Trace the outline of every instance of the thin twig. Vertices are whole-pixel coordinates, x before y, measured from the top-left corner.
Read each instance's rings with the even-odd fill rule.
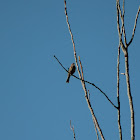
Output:
[[[82,80],[82,78],[80,78],[74,75],[70,75],[72,76],[79,80],[85,81],[84,82],[89,84],[93,86],[101,92],[113,106],[117,109],[119,108],[115,105],[114,104],[109,98],[106,94],[105,92],[104,92],[97,86],[95,84],[85,80]],[[62,64],[54,54],[54,57],[65,71],[68,72],[68,71]]]
[[[76,140],[74,128],[75,127],[71,125],[71,119],[70,122],[70,128],[73,132],[74,140]]]
[[[135,22],[132,35],[131,39],[127,46],[129,46],[133,40],[136,28],[138,18],[140,11],[140,7],[139,5],[138,11],[136,15]]]

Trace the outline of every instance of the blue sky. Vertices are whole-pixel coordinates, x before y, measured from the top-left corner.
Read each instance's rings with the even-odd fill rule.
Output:
[[[66,84],[67,73],[63,70],[53,56],[54,54],[60,60],[63,65],[67,68],[74,62],[73,49],[65,18],[64,9],[64,1],[52,0],[54,1],[44,0],[1,0],[0,5],[0,90],[0,140],[54,140],[65,139],[69,140],[73,139],[73,135],[69,123],[71,119],[74,126],[77,139],[83,140],[88,139],[96,139],[93,122],[86,102],[80,81],[72,77],[69,84]],[[109,97],[117,106],[116,91],[117,80],[116,75],[118,36],[116,18],[116,2],[111,0],[99,2],[91,0],[85,1],[75,0],[67,1],[69,19],[76,46],[77,55],[80,56],[84,69],[84,73],[85,79],[92,82],[101,88]],[[100,92],[92,86],[87,85],[91,95],[91,101],[94,111],[104,135],[107,140],[118,140],[117,112]],[[139,72],[140,68],[139,62],[140,58],[139,51],[140,53],[140,19],[139,17],[135,36],[133,41],[129,48],[130,72],[132,94],[134,103],[136,130],[136,140],[140,139],[139,127],[140,121],[140,112],[139,108],[140,90],[139,82],[140,76]],[[121,87],[120,91],[121,101],[121,118],[123,134],[123,139],[130,139],[130,115],[128,97],[127,98],[125,77],[121,74],[120,81]],[[140,4],[140,0],[136,1],[128,0],[125,4],[126,13],[125,16],[127,39],[129,41],[133,29],[135,17]],[[120,72],[124,72],[124,59],[122,51],[121,56]],[[74,75],[78,76],[77,71]]]

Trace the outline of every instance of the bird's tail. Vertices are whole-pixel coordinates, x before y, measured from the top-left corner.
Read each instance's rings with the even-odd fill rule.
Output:
[[[69,83],[70,75],[68,75],[66,82],[67,83]]]

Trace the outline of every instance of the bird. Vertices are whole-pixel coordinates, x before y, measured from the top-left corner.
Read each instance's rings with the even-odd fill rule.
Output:
[[[66,83],[69,83],[70,77],[73,73],[74,75],[75,69],[76,71],[75,63],[74,64],[73,62],[68,70],[68,74],[67,78]]]

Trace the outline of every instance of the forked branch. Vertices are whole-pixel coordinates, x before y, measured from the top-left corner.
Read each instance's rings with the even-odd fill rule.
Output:
[[[131,115],[131,140],[134,140],[135,138],[135,126],[134,111],[132,96],[131,92],[130,83],[129,68],[128,50],[128,46],[132,43],[134,36],[136,28],[138,18],[140,11],[140,5],[138,11],[136,15],[134,27],[133,31],[132,36],[128,44],[127,45],[126,39],[126,35],[124,31],[125,30],[124,27],[124,0],[123,1],[123,17],[121,12],[119,0],[116,0],[117,16],[117,23],[119,38],[119,44],[120,44],[125,57],[125,71],[126,81],[127,87],[127,91],[129,102],[130,109]],[[120,26],[119,19],[121,18],[122,25],[122,29],[124,38],[124,42],[123,44],[122,37],[122,32],[120,30]],[[118,125],[120,122],[120,113],[118,109]],[[121,128],[119,125],[119,133],[121,129]],[[119,102],[118,100],[118,107],[120,107]],[[120,93],[117,93],[117,97],[118,95]],[[121,137],[122,133],[121,135],[120,133],[120,139]],[[117,86],[119,86],[118,84]]]

